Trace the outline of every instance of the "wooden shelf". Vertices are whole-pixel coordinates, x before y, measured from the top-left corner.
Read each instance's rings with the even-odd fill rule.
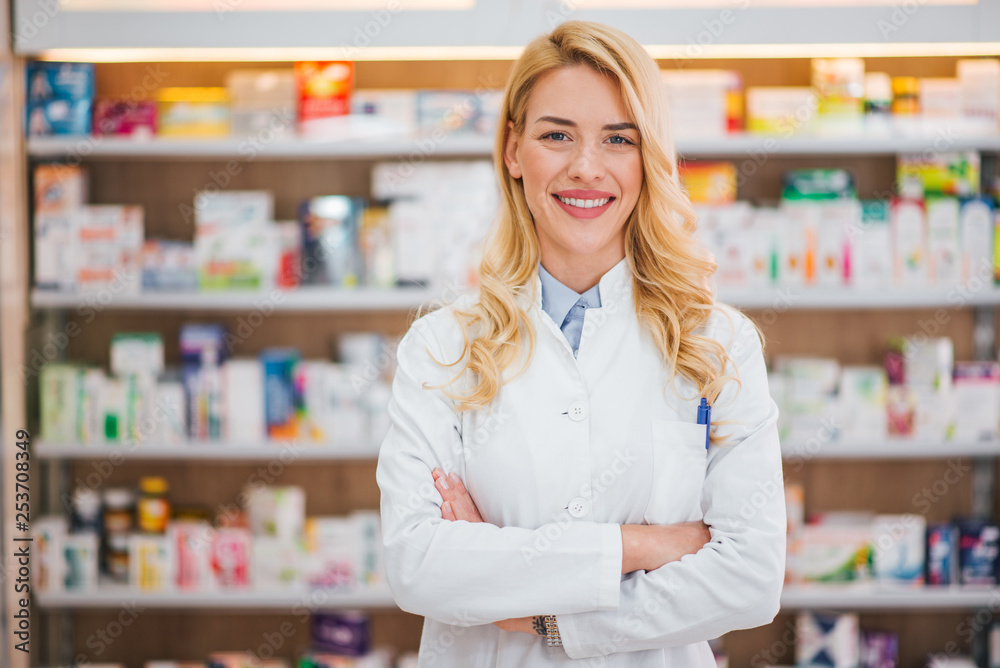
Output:
[[[945,610],[967,610],[988,607],[994,604],[1000,594],[1000,588],[988,586],[923,586],[909,587],[898,585],[863,583],[844,584],[817,584],[786,586],[782,594],[781,603],[783,610],[815,609],[908,611],[919,610],[930,612]]]
[[[150,608],[167,609],[271,609],[286,610],[298,606],[310,605],[320,609],[396,609],[396,604],[389,590],[365,592],[342,592],[318,590],[258,591],[252,589],[211,592],[166,591],[162,592],[142,592],[127,585],[103,584],[98,589],[87,591],[34,592],[35,602],[43,608],[71,608],[82,609],[115,608],[128,603]],[[931,612],[941,610],[965,610],[986,607],[1000,595],[1000,588],[986,586],[910,587],[867,583],[819,584],[787,586],[782,594],[782,610],[794,610],[822,608],[844,610],[922,610]]]
[[[949,150],[1000,151],[1000,132],[962,130],[960,125],[946,122],[936,126],[918,126],[908,130],[896,128],[866,128],[859,132],[800,133],[788,136],[741,133],[716,137],[679,137],[676,143],[678,152],[685,156],[712,157],[759,155],[887,155],[928,150],[939,144],[942,136],[946,136]],[[287,137],[253,145],[253,158],[273,160],[310,159],[340,160],[357,159],[395,159],[409,156],[487,158],[493,154],[493,135],[453,134],[436,141],[432,138],[415,136],[364,137],[322,140]],[[27,156],[38,159],[54,159],[76,156],[86,159],[247,159],[250,147],[248,138],[156,138],[137,140],[128,138],[87,136],[30,137],[27,141]]]
[[[348,460],[375,460],[378,454],[380,443],[362,444],[349,444],[290,442],[232,443],[213,441],[173,444],[108,444],[58,443],[36,442],[32,447],[34,456],[40,459],[60,459],[91,460],[120,458],[124,461],[170,461],[174,460],[225,461],[268,461],[279,459],[285,464]]]
[[[944,459],[954,457],[1000,457],[1000,441],[959,442],[939,441],[920,441],[900,439],[886,439],[870,442],[845,441],[845,442],[834,441],[823,443],[818,446],[801,443],[782,443],[782,457],[791,460],[867,459]]]
[[[262,311],[315,312],[406,310],[433,303],[455,294],[447,290],[410,288],[388,289],[363,288],[351,289],[306,287],[290,290],[266,292],[249,291],[187,292],[149,292],[131,295],[113,295],[73,293],[35,288],[30,295],[33,308],[56,309],[73,309],[90,308],[101,311],[163,310],[230,312]],[[962,293],[956,288],[899,289],[867,290],[844,288],[768,286],[755,289],[719,289],[718,300],[740,308],[755,310],[774,309],[780,313],[789,310],[872,309],[921,309],[1000,305],[1000,289],[990,287]],[[955,300],[960,294],[963,298],[959,305]]]
[[[41,608],[75,608],[79,609],[116,608],[128,605],[162,609],[196,609],[257,610],[266,609],[289,610],[297,607],[312,609],[392,609],[397,607],[389,590],[345,592],[321,590],[258,591],[253,589],[210,592],[179,591],[145,592],[126,585],[114,584],[103,584],[95,590],[84,591],[34,592],[34,600]]]

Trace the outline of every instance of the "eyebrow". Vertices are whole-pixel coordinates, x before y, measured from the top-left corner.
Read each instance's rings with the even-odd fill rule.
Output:
[[[535,121],[538,122],[548,122],[569,127],[578,127],[574,121],[567,119],[551,116],[542,116]],[[624,122],[604,125],[602,130],[611,131],[628,130],[626,129],[638,130],[637,126],[630,122]]]

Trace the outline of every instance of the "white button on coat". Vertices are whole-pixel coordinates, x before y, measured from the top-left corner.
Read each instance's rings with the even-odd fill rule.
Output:
[[[464,337],[448,306],[416,321],[399,345],[390,411],[391,427],[381,447],[376,475],[380,489],[384,562],[388,583],[401,609],[425,616],[418,666],[430,668],[469,668],[567,665],[588,657],[608,668],[715,667],[706,639],[770,622],[778,611],[784,568],[786,526],[776,408],[768,392],[763,354],[755,329],[736,310],[718,309],[699,333],[721,342],[739,370],[741,384],[730,383],[713,405],[714,435],[728,437],[728,445],[705,448],[705,426],[696,425],[698,390],[684,378],[667,388],[668,370],[651,339],[640,327],[632,303],[632,278],[624,259],[600,280],[602,308],[587,310],[587,354],[576,360],[565,353],[565,337],[541,309],[540,286],[522,303],[536,331],[536,346],[530,368],[503,386],[490,411],[457,412],[454,401],[434,386],[447,382],[458,370],[435,363],[458,360]],[[622,574],[621,524],[663,524],[703,519],[711,527],[712,541],[697,553],[656,569]],[[462,477],[485,522],[444,521],[430,471],[436,466]],[[542,637],[500,630],[493,621],[544,614],[555,614],[564,648],[549,648]],[[585,391],[584,420],[567,419],[567,410],[580,400]],[[571,502],[586,499],[585,509]]]
[[[570,501],[568,508],[570,514],[574,517],[578,518],[583,516],[587,513],[589,505],[587,501],[584,499],[577,497]]]
[[[568,414],[571,419],[575,421],[582,421],[586,419],[587,415],[587,407],[585,403],[578,401],[569,405]]]

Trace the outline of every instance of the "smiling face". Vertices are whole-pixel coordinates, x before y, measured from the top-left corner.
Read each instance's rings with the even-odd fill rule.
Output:
[[[534,85],[527,104],[524,132],[518,135],[511,128],[505,148],[504,161],[511,175],[522,180],[527,203],[534,219],[543,266],[566,285],[581,292],[596,283],[597,279],[624,257],[625,224],[637,202],[643,179],[639,132],[630,119],[615,81],[584,64],[547,71]]]

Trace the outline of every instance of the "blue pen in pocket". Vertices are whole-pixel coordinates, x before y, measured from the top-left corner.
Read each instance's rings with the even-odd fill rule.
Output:
[[[700,404],[697,410],[697,424],[706,426],[706,451],[709,447],[709,437],[711,421],[711,407],[707,402],[707,398],[701,398]]]

